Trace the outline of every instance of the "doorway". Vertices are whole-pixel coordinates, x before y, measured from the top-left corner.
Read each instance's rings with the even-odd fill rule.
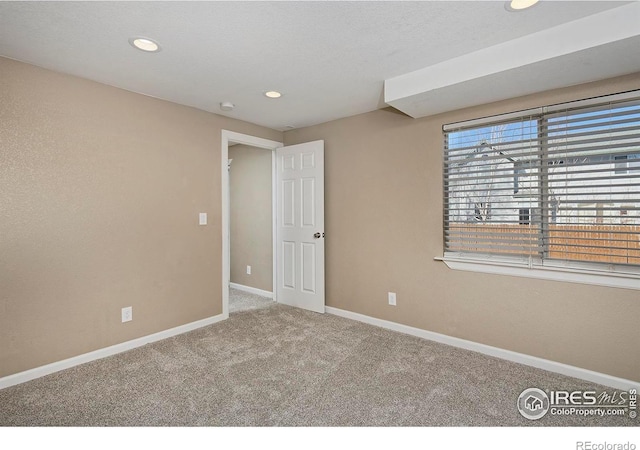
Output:
[[[230,314],[271,304],[273,296],[273,267],[272,172],[272,151],[242,144],[229,143],[230,247],[230,286],[229,309]]]
[[[272,182],[272,277],[273,301],[321,313],[325,313],[324,178],[324,141],[320,140],[283,147],[282,143],[233,132],[222,129],[221,157],[222,207],[222,279],[223,319],[229,318],[230,258],[230,207],[229,184],[229,145],[235,143],[271,150]]]
[[[229,318],[229,291],[231,280],[231,254],[230,193],[229,146],[235,144],[271,151],[271,201],[272,235],[271,239],[272,253],[272,284],[273,300],[277,302],[276,293],[276,250],[275,246],[276,240],[276,224],[275,195],[276,191],[275,180],[275,150],[283,146],[283,143],[225,130],[222,130],[221,156],[222,180],[222,197],[223,201],[222,210],[222,252],[223,256],[222,267],[223,278],[222,280],[223,318]]]

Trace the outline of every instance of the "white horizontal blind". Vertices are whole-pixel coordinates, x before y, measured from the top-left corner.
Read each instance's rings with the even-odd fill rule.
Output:
[[[553,112],[528,112],[518,117],[513,115],[470,125],[445,127],[444,164],[444,233],[445,255],[497,255],[510,259],[519,259],[538,264],[553,260],[607,264],[640,265],[640,98],[605,102],[601,99],[576,108],[569,104],[565,107],[553,106]]]
[[[640,100],[628,100],[620,102],[602,104],[574,109],[569,108],[545,115],[541,127],[541,133],[547,169],[547,188],[544,194],[545,207],[552,215],[545,241],[549,258],[557,259],[622,264],[640,264],[640,249],[639,245],[640,229]]]

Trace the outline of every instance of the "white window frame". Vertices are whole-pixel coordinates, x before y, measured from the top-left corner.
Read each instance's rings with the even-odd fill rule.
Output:
[[[539,258],[525,258],[478,254],[460,254],[449,252],[442,255],[433,259],[444,262],[449,268],[456,270],[549,280],[629,289],[640,290],[640,266],[627,266],[603,263],[556,260],[543,260]],[[502,121],[527,115],[540,115],[568,108],[585,107],[602,103],[604,101],[619,101],[640,97],[640,91],[636,90],[617,94],[565,103],[539,108],[449,124],[443,126],[443,132],[458,128],[480,126],[493,122]]]

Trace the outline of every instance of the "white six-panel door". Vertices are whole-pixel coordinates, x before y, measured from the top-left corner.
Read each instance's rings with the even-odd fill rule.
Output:
[[[324,140],[305,143],[276,149],[276,186],[277,236],[276,240],[277,254],[277,276],[276,297],[278,302],[322,313],[325,311],[324,259]]]

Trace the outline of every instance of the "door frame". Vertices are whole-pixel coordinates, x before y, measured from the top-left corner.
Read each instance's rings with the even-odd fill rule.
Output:
[[[230,256],[230,200],[229,169],[228,158],[230,142],[247,145],[272,151],[272,248],[273,256],[272,271],[273,279],[272,284],[273,300],[277,301],[276,287],[277,281],[276,241],[277,223],[276,198],[276,166],[275,149],[285,146],[282,142],[274,141],[223,129],[221,133],[221,184],[222,206],[221,216],[222,224],[222,311],[223,319],[228,319],[229,313]]]

